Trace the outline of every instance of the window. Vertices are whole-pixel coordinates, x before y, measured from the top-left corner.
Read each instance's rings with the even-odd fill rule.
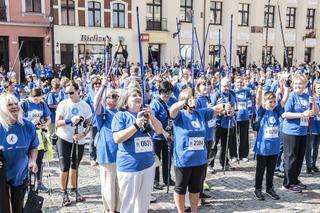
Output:
[[[249,6],[250,6],[249,4],[241,3],[239,4],[238,25],[241,26],[249,26]]]
[[[267,54],[266,63],[267,65],[271,63],[272,59],[272,51],[273,47],[272,46],[268,46],[267,48],[267,52],[266,56]],[[262,53],[262,62],[264,65],[265,61],[265,46],[263,46]]]
[[[218,67],[219,65],[219,45],[209,45],[209,63],[213,65],[214,67]]]
[[[296,8],[293,7],[288,7],[287,10],[286,18],[287,16],[286,23],[286,28],[295,28],[296,11]]]
[[[275,6],[271,6],[265,5],[264,21],[264,25],[265,27],[274,28],[274,20],[275,10]]]
[[[312,52],[313,48],[308,48],[310,47],[306,48],[305,47],[305,51],[304,62],[309,63],[311,62]]]
[[[315,9],[307,9],[307,18],[306,29],[314,29],[315,12]]]
[[[62,0],[61,3],[61,24],[64,25],[75,25],[75,8],[74,1],[70,0]]]
[[[248,50],[247,46],[238,46],[237,55],[239,59],[239,63],[240,67],[246,67],[247,61],[247,48]]]
[[[103,45],[90,45],[80,44],[78,45],[79,51],[79,62],[83,63],[88,61],[93,62],[103,62],[104,60],[104,56],[105,46]]]
[[[146,16],[147,22],[147,30],[162,30],[161,26],[162,24],[162,1],[160,0],[148,0],[147,3],[147,18]]]
[[[39,13],[41,13],[41,0],[26,0],[25,4],[26,10],[26,12]]]
[[[187,44],[181,44],[181,55],[183,59],[185,64],[187,65],[191,59],[191,46],[193,45]]]
[[[191,14],[190,10],[192,10],[193,2],[193,0],[180,0],[180,20],[186,22],[191,22]]]
[[[100,27],[101,25],[101,7],[100,3],[91,1],[92,2],[88,2],[88,8],[89,26],[92,27]]]
[[[113,5],[113,27],[116,28],[125,28],[125,5],[120,3],[116,3],[114,4]]]
[[[215,25],[221,25],[222,23],[222,2],[215,1],[211,1],[210,9],[211,13],[210,17],[210,21],[212,21],[211,23]]]
[[[288,60],[288,64],[286,64],[286,58],[285,58],[286,56],[284,55],[284,61],[283,63],[285,67],[291,67],[293,62],[293,55],[294,47],[286,47],[286,53]]]

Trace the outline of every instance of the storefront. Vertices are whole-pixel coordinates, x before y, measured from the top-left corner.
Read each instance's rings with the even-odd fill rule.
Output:
[[[9,59],[8,46],[8,37],[4,36],[1,36],[0,39],[0,66],[2,66],[6,69],[4,70],[8,70],[9,68],[8,57]]]

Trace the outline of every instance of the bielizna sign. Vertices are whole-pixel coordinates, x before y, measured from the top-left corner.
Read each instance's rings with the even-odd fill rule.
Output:
[[[98,34],[94,34],[93,36],[87,35],[82,34],[81,37],[80,41],[83,42],[105,42],[108,36],[107,35],[103,37],[104,36],[98,36]]]

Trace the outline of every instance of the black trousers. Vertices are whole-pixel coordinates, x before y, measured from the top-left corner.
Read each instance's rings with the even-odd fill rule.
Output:
[[[201,185],[200,194],[200,198],[202,197],[203,193],[203,185],[205,181],[207,173],[207,168],[208,164],[206,164],[204,168],[204,171],[203,176],[201,180]],[[213,142],[214,141],[209,141],[205,142],[207,150],[207,160],[208,158],[210,153],[209,150],[211,149]]]
[[[154,149],[155,153],[159,159],[162,163],[162,167],[163,183],[167,184],[168,172],[168,159],[169,161],[168,152],[168,148],[167,141],[165,140],[154,140]],[[159,182],[160,180],[160,168],[158,167],[156,167],[155,178],[154,182]],[[173,143],[171,146],[171,158],[172,160],[173,148]],[[170,170],[171,170],[172,164],[171,162],[170,166]],[[171,176],[170,174],[169,180],[171,180]]]
[[[9,213],[10,211],[10,204],[11,202],[12,209],[12,213],[22,213],[23,211],[24,197],[27,189],[27,185],[26,182],[20,186],[15,187],[10,185],[11,184],[7,184],[6,189],[6,196],[4,196],[5,202],[4,213]],[[11,197],[11,199],[9,199],[9,194]]]
[[[221,142],[220,159],[219,160],[222,167],[224,165],[226,150],[227,143],[228,129],[222,128],[219,126],[217,126],[215,137],[213,144],[213,147],[210,148],[212,149],[210,152],[208,157],[209,161],[208,164],[213,167],[214,167],[214,161],[218,150],[217,145],[218,147],[219,142]],[[232,151],[236,150],[235,138],[235,128],[231,128],[229,134],[229,141],[228,148],[230,152],[230,156],[232,156]],[[228,164],[229,162],[228,156],[225,163]]]
[[[239,138],[237,139],[239,143],[238,146],[239,146],[237,151],[239,152],[239,157],[240,159],[245,158],[247,158],[249,154],[249,120],[245,120],[247,121],[237,121],[237,128],[238,136]],[[238,157],[236,156],[232,156],[231,154],[231,157]]]
[[[43,164],[43,159],[45,152],[45,150],[38,150],[38,155],[36,161],[36,163],[38,168],[37,175],[37,180],[39,183],[43,183],[42,182],[43,166],[42,168]]]
[[[257,161],[256,171],[255,180],[255,188],[258,189],[262,189],[263,178],[265,170],[266,170],[266,188],[267,190],[273,187],[273,178],[278,155],[266,156],[260,155],[256,155]]]
[[[283,133],[283,137],[284,159],[284,167],[285,173],[283,185],[286,187],[300,183],[299,179],[298,178],[300,174],[304,158],[306,148],[307,136],[302,136],[288,135]]]

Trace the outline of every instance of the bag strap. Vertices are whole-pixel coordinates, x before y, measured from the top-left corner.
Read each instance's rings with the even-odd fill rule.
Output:
[[[169,120],[171,119],[169,111],[165,102],[160,98],[157,99],[164,108],[168,116]]]
[[[30,171],[28,173],[28,189],[29,193],[32,191],[36,192],[37,194],[38,192],[38,187],[37,185],[36,187],[37,181],[36,173],[34,173]],[[33,177],[33,182],[32,181],[32,175]],[[32,182],[33,184],[33,188],[32,186]]]

